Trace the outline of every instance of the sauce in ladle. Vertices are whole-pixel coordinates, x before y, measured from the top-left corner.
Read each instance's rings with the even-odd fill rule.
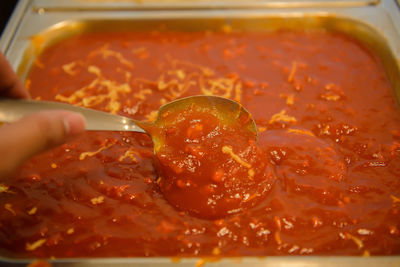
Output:
[[[166,199],[177,208],[199,217],[211,219],[218,218],[241,211],[254,205],[264,198],[275,180],[270,167],[266,162],[264,153],[257,145],[257,135],[251,115],[238,104],[226,103],[230,105],[224,105],[220,102],[232,101],[217,97],[200,97],[191,101],[184,100],[176,107],[168,107],[161,110],[155,123],[150,127],[144,127],[150,132],[155,144],[155,150],[159,163],[159,175],[157,182]]]

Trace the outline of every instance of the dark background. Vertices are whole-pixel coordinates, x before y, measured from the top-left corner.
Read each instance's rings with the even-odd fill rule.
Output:
[[[8,21],[9,17],[10,17],[15,6],[18,1],[16,0],[0,0],[0,33],[2,33]]]

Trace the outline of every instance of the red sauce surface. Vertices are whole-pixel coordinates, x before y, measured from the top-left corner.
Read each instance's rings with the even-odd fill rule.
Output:
[[[159,185],[151,139],[142,134],[113,132],[87,132],[76,140],[34,158],[24,165],[16,176],[1,181],[0,206],[0,245],[3,255],[22,257],[206,256],[287,255],[375,255],[400,254],[399,226],[400,189],[400,114],[393,90],[377,57],[354,40],[336,33],[279,31],[266,33],[96,33],[75,37],[50,47],[37,60],[26,81],[32,96],[42,99],[63,101],[121,114],[141,120],[152,119],[159,106],[176,98],[203,93],[225,96],[237,100],[252,113],[259,128],[259,144],[265,156],[255,159],[269,165],[276,180],[266,196],[244,210],[218,219],[204,219],[177,208],[165,198]]]

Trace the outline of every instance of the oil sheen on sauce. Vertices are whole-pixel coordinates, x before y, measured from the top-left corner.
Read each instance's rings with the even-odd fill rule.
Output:
[[[74,37],[48,48],[35,62],[25,83],[33,98],[65,102],[133,117],[139,120],[154,120],[160,105],[181,97],[200,94],[224,96],[238,101],[252,113],[259,129],[258,148],[253,156],[248,158],[258,169],[253,171],[268,173],[276,178],[272,183],[249,187],[249,194],[257,197],[240,211],[228,215],[225,208],[218,218],[205,218],[177,204],[195,201],[191,194],[182,195],[176,202],[164,196],[166,188],[156,171],[157,165],[150,138],[142,134],[114,132],[88,132],[73,141],[35,157],[25,164],[15,176],[0,182],[0,245],[3,255],[21,257],[213,256],[312,255],[383,255],[400,253],[399,226],[400,190],[400,114],[393,90],[377,57],[357,42],[340,34],[315,31],[279,31],[264,33],[202,32],[96,33]],[[224,156],[236,155],[238,142],[218,147]],[[199,128],[194,125],[182,125],[181,129]],[[256,195],[264,188],[269,190],[267,194]],[[217,174],[214,182],[218,182],[224,176]]]

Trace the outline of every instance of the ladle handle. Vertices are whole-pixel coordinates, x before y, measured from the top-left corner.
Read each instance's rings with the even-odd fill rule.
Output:
[[[31,100],[11,99],[0,98],[0,122],[13,122],[18,120],[25,116],[35,112],[46,110],[68,110],[82,114],[86,120],[86,130],[113,131],[129,131],[145,133],[145,131],[137,125],[135,120],[125,117],[91,109],[75,106],[68,104],[56,102]]]

